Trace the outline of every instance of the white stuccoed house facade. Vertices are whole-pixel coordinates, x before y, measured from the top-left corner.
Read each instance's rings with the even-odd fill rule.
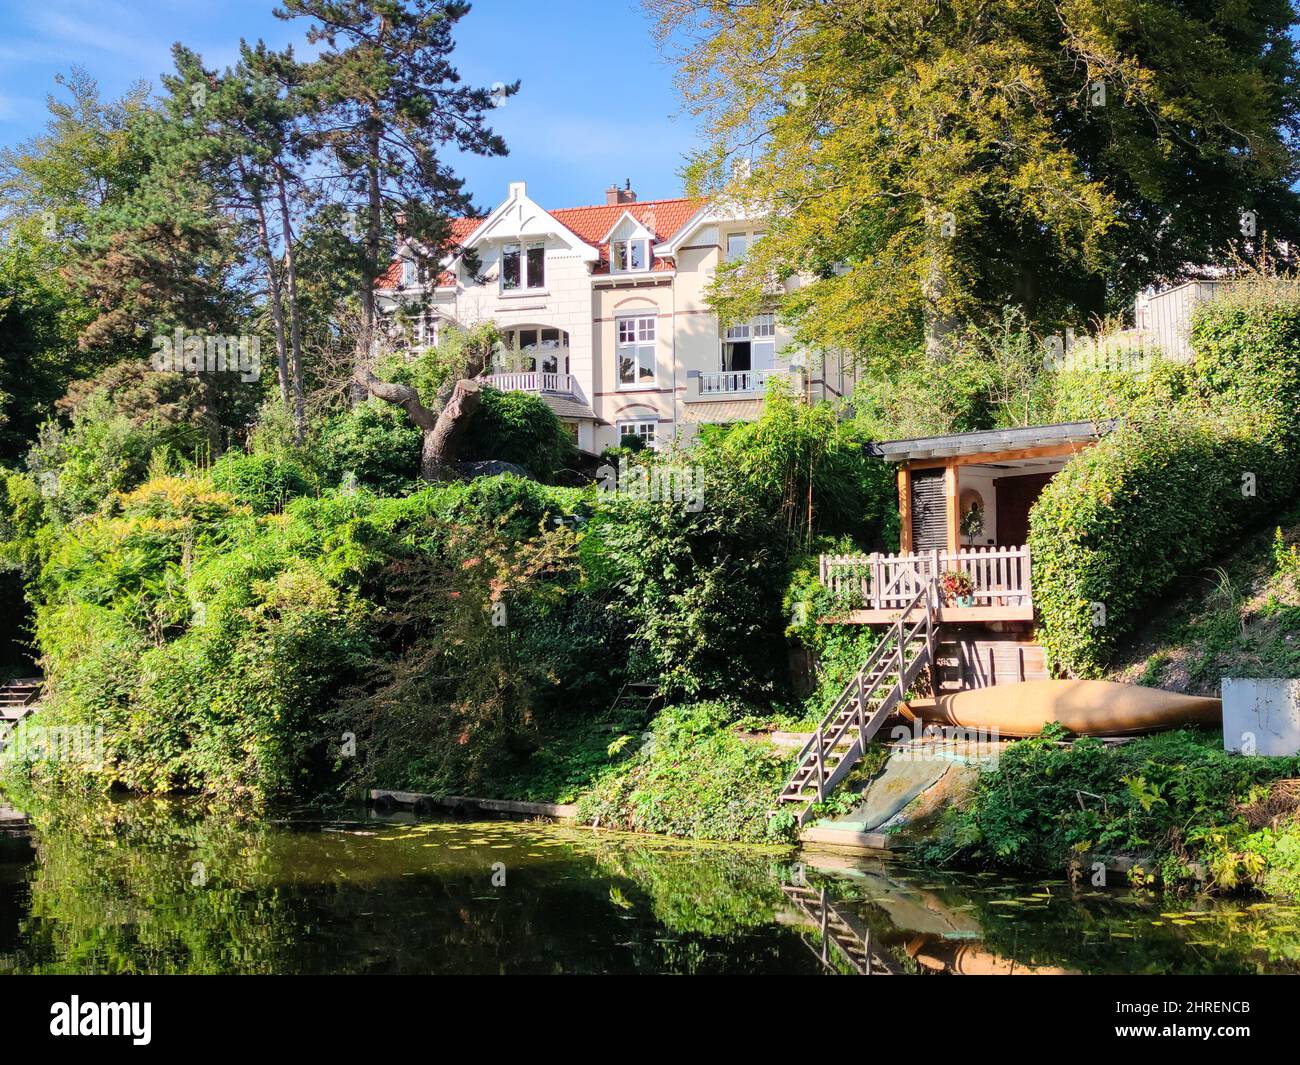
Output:
[[[702,426],[757,418],[769,377],[779,375],[807,399],[837,401],[850,393],[853,380],[836,356],[798,350],[771,313],[724,330],[705,300],[706,288],[723,257],[740,256],[763,231],[763,219],[688,198],[639,202],[629,186],[608,188],[605,204],[548,210],[530,198],[524,182],[510,183],[504,200],[482,220],[460,219],[454,223],[453,239],[479,257],[478,274],[472,274],[461,256],[430,257],[404,240],[376,290],[381,311],[391,318],[403,307],[413,345],[433,343],[448,324],[467,326],[491,319],[511,340],[485,382],[499,388],[537,393],[549,404],[585,451],[597,453],[630,433],[654,447],[687,442]]]

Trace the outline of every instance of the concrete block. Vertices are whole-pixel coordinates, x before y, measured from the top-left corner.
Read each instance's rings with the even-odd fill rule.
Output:
[[[1222,690],[1224,746],[1228,752],[1271,756],[1288,756],[1300,753],[1300,679],[1255,679],[1223,678]]]

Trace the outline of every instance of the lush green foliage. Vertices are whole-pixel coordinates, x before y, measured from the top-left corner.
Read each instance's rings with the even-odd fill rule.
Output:
[[[863,545],[897,544],[897,509],[893,468],[883,461],[867,455],[865,449],[871,439],[856,422],[841,421],[830,404],[810,406],[795,399],[773,382],[766,397],[761,419],[738,424],[723,432],[706,435],[689,459],[716,465],[720,475],[740,481],[743,492],[765,511],[778,515],[787,535],[796,543],[806,544],[814,531],[851,536]]]
[[[1095,739],[1083,738],[1062,746],[1060,730],[1052,729],[1040,737],[1008,745],[995,768],[981,773],[972,796],[945,818],[941,835],[926,848],[927,860],[977,862],[1024,870],[1045,870],[1077,863],[1087,870],[1093,861],[1117,855],[1152,855],[1166,883],[1175,884],[1193,878],[1192,862],[1201,862],[1208,868],[1211,886],[1228,889],[1251,883],[1268,885],[1294,875],[1294,842],[1299,831],[1284,808],[1271,842],[1260,836],[1259,810],[1265,807],[1271,783],[1300,774],[1300,758],[1243,757],[1225,754],[1218,734],[1176,731],[1138,739],[1112,748]]]
[[[1182,373],[1167,371],[1147,393],[1153,404],[1137,411],[1102,442],[1074,459],[1051,481],[1032,510],[1030,542],[1034,560],[1035,600],[1042,617],[1040,631],[1055,666],[1080,674],[1096,674],[1145,612],[1181,578],[1193,575],[1251,525],[1265,522],[1300,488],[1300,362],[1293,353],[1300,347],[1300,297],[1286,291],[1248,287],[1198,309],[1192,332],[1197,355],[1190,383],[1170,386]]]
[[[269,455],[247,455],[231,450],[213,465],[210,474],[215,488],[231,495],[235,500],[251,508],[255,514],[264,514],[282,511],[286,503],[294,497],[310,494],[313,488],[311,472],[292,459]]]
[[[1113,662],[1110,678],[1217,697],[1223,677],[1300,677],[1300,569],[1295,540],[1300,537],[1300,508],[1281,516],[1288,526],[1286,536],[1281,528],[1257,532],[1212,570],[1162,606],[1156,619],[1134,635],[1130,652]]]
[[[491,459],[518,464],[538,480],[551,481],[559,470],[572,468],[576,457],[576,446],[552,410],[540,397],[520,392],[505,392],[485,387],[481,395],[481,405],[470,424],[461,445],[460,458],[466,461]]]
[[[394,495],[410,490],[418,475],[421,441],[420,431],[410,423],[403,411],[378,400],[372,399],[328,420],[320,435],[318,456],[323,475],[330,484],[359,485],[383,494]]]
[[[635,755],[612,766],[579,801],[579,816],[582,822],[701,839],[760,841],[774,838],[766,817],[789,770],[788,758],[765,743],[745,741],[730,727],[745,710],[741,705],[723,702],[685,704],[661,710],[643,747]]]
[[[1142,285],[1194,262],[1215,262],[1239,235],[1242,203],[1268,218],[1270,234],[1288,239],[1298,223],[1292,149],[1298,98],[1291,6],[1269,0],[1225,7],[1127,0],[1104,5],[1026,0],[935,6],[915,0],[840,0],[833,4],[698,4],[648,0],[706,141],[686,170],[689,187],[737,201],[774,204],[764,236],[744,259],[722,266],[714,294],[727,320],[743,320],[771,299],[773,277],[801,276],[781,302],[808,344],[883,359],[949,332],[960,319],[993,320],[1004,304],[1016,303],[1035,321],[1082,321],[1125,304]]]

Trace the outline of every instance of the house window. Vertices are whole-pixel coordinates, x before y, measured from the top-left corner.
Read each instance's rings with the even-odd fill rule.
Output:
[[[523,328],[505,333],[504,346],[509,352],[516,353],[518,366],[508,368],[519,372],[569,373],[569,339],[566,331],[553,328]]]
[[[539,290],[545,287],[545,246],[541,241],[524,245],[518,244],[507,244],[503,246],[500,276],[502,292],[523,289]]]
[[[775,327],[774,314],[758,315],[749,322],[741,323],[725,330],[722,348],[722,370],[732,372],[773,369],[775,360]]]
[[[627,421],[618,423],[620,445],[624,436],[633,436],[640,438],[647,449],[655,449],[657,423],[653,421]]]
[[[621,387],[633,387],[653,384],[655,379],[655,356],[656,320],[653,315],[618,318],[616,322],[619,381]]]
[[[411,259],[404,259],[402,262],[401,275],[401,284],[405,287],[410,287],[415,286],[418,282],[418,266],[415,260]]]
[[[727,260],[732,261],[742,259],[748,252],[752,245],[763,237],[764,231],[756,231],[754,232],[745,232],[731,233],[727,235]]]
[[[648,257],[647,241],[643,238],[614,241],[611,246],[611,259],[612,269],[617,272],[635,272],[647,269]]]

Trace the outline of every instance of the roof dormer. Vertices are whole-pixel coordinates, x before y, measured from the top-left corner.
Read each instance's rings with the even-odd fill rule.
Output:
[[[645,224],[628,211],[624,211],[599,243],[609,246],[610,273],[640,273],[650,269],[652,262],[652,248],[657,237]]]

